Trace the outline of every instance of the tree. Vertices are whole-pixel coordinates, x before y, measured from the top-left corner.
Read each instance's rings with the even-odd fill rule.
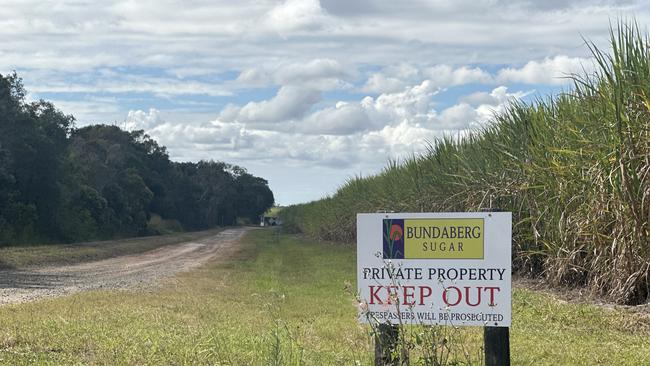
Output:
[[[97,125],[75,128],[74,118],[61,112],[51,103],[42,100],[31,103],[25,103],[25,91],[19,77],[14,73],[7,76],[0,75],[0,244],[41,241],[73,241],[149,234],[153,232],[149,226],[149,220],[153,213],[170,220],[177,220],[185,229],[203,229],[218,225],[235,224],[237,216],[244,216],[253,220],[273,204],[273,196],[265,180],[248,174],[245,169],[221,162],[203,161],[196,163],[171,163],[166,149],[142,131],[125,131],[115,126]]]
[[[253,222],[259,222],[259,217],[274,205],[274,197],[272,192],[268,186],[268,182],[262,178],[256,177],[244,171],[236,177],[237,195],[236,206],[238,210],[238,216],[247,218]]]
[[[46,236],[57,236],[58,232],[56,208],[61,204],[61,181],[64,173],[62,168],[67,148],[67,136],[74,123],[74,118],[55,109],[51,103],[40,101],[29,104],[24,103],[25,93],[20,79],[15,73],[6,77],[0,76],[0,144],[3,148],[5,156],[3,166],[4,174],[12,177],[11,181],[4,181],[2,189],[10,199],[5,208],[9,217],[3,215],[6,221],[14,221],[14,235],[23,237],[33,230]]]

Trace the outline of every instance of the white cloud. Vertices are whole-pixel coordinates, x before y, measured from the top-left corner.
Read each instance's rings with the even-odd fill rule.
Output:
[[[250,102],[242,107],[230,105],[223,110],[220,115],[220,119],[226,122],[257,123],[276,123],[289,121],[302,118],[311,107],[321,99],[321,93],[316,90],[297,87],[286,86],[279,89],[276,95],[272,98],[268,100],[259,102]]]
[[[344,79],[350,77],[350,74],[338,61],[330,59],[315,59],[305,63],[297,63],[283,66],[276,71],[274,77],[277,83],[284,85],[291,85],[295,84],[300,85],[318,86],[325,85],[325,88],[338,86],[343,84]]]
[[[42,84],[34,83],[30,83],[29,87],[30,91],[37,93],[77,93],[81,94],[92,93],[149,93],[160,97],[184,95],[230,96],[233,93],[220,85],[214,85],[209,83],[189,80],[181,80],[172,78],[150,77],[116,75],[110,71],[103,75],[100,69],[100,74],[93,81],[81,80],[68,80],[58,77],[50,77],[49,83],[47,80]]]
[[[372,73],[366,83],[361,89],[361,91],[371,93],[388,93],[400,91],[404,89],[408,84],[408,80],[402,80],[396,77],[388,76],[382,73]]]
[[[239,161],[253,159],[257,160],[292,161],[302,166],[311,165],[346,167],[355,164],[369,164],[375,167],[380,166],[390,157],[401,157],[423,151],[428,143],[446,134],[456,134],[484,123],[494,111],[502,109],[511,99],[522,97],[525,93],[508,93],[506,87],[499,87],[486,94],[491,98],[475,107],[464,101],[438,112],[433,108],[438,91],[428,80],[400,92],[382,94],[376,98],[366,97],[357,102],[338,102],[335,106],[323,108],[300,117],[296,117],[305,112],[303,107],[299,113],[288,113],[290,119],[283,120],[284,115],[272,112],[282,104],[282,97],[287,91],[280,90],[277,96],[267,101],[258,102],[242,107],[230,107],[233,111],[224,110],[216,121],[198,127],[176,126],[165,123],[154,128],[150,133],[179,150],[219,151],[220,155]],[[276,123],[269,126],[249,122],[261,121],[262,109]]]
[[[494,97],[491,93],[480,91],[478,92],[474,92],[468,95],[463,96],[459,98],[459,102],[470,104],[468,105],[476,106],[484,104],[491,105],[498,103],[498,99]]]
[[[478,92],[459,98],[459,105],[471,106],[474,110],[474,120],[468,124],[472,128],[484,125],[492,119],[496,113],[502,113],[508,105],[515,100],[519,100],[533,93],[535,90],[523,91],[519,91],[512,93],[508,92],[508,88],[504,86],[495,87],[490,93],[482,92]]]
[[[335,107],[323,109],[315,112],[310,115],[298,124],[298,129],[305,134],[349,135],[361,131],[371,129],[372,123],[365,108],[357,103],[350,103],[338,102]]]
[[[271,28],[284,35],[288,32],[292,31],[311,30],[317,30],[325,25],[327,18],[321,7],[319,0],[287,0],[284,2],[274,7],[268,12],[265,20],[267,25]]]
[[[274,68],[268,67],[254,67],[243,70],[236,79],[237,84],[244,87],[266,86],[270,85],[293,86],[307,87],[322,90],[340,89],[349,87],[350,85],[346,80],[352,77],[355,72],[354,70],[349,70],[336,60],[326,58],[324,59],[314,59],[304,62],[297,62],[280,64]]]
[[[493,82],[492,76],[487,72],[477,67],[471,68],[464,66],[453,68],[448,65],[437,65],[424,70],[423,74],[430,79],[433,84],[440,87],[455,86],[474,83],[481,84],[488,84]]]
[[[411,125],[427,124],[434,120],[436,114],[434,110],[432,97],[437,94],[438,90],[432,87],[430,82],[425,81],[420,84],[408,87],[402,92],[380,94],[377,98],[367,96],[358,102],[339,102],[333,107],[325,108],[312,113],[303,120],[296,123],[297,128],[304,134],[348,135],[361,132],[379,130],[387,126],[397,125],[405,121]]]
[[[508,93],[508,88],[505,86],[498,86],[488,93],[489,92],[475,92],[468,95],[462,96],[459,99],[460,102],[469,104],[475,106],[486,105],[495,106],[506,103],[514,99],[520,99],[532,93],[534,91]]]
[[[464,66],[454,67],[444,64],[418,68],[410,64],[400,63],[402,64],[387,67],[378,72],[371,74],[365,84],[360,90],[371,93],[388,93],[400,91],[416,82],[420,82],[427,79],[433,86],[442,88],[452,86],[456,86],[468,84],[489,84],[494,82],[492,75],[478,67],[470,67]]]
[[[444,129],[453,130],[453,129],[460,130],[470,128],[470,123],[478,121],[478,113],[476,109],[465,103],[461,103],[452,106],[444,110],[438,118],[440,126],[444,127]]]
[[[596,69],[592,59],[576,57],[570,57],[563,55],[559,55],[552,58],[546,58],[541,61],[530,61],[520,68],[505,68],[499,71],[497,79],[500,83],[505,83],[514,82],[530,84],[560,85],[570,83],[569,77],[574,74],[583,75],[584,72],[591,73]]]
[[[239,75],[236,80],[240,84],[246,86],[264,86],[269,84],[273,81],[271,75],[267,72],[259,68],[249,68],[242,71]]]
[[[415,126],[407,121],[403,121],[395,126],[386,126],[378,131],[374,131],[363,136],[361,144],[364,154],[366,158],[375,154],[378,154],[378,163],[384,164],[388,159],[403,158],[407,157],[413,154],[421,153],[426,147],[428,143],[431,143],[445,134],[444,130],[434,130],[419,126]]]
[[[419,84],[411,86],[400,92],[381,94],[375,98],[367,96],[358,101],[338,102],[333,106],[325,107],[309,112],[318,100],[315,91],[289,87],[282,87],[275,96],[267,101],[251,102],[243,107],[229,105],[220,112],[218,121],[225,123],[232,122],[246,125],[253,130],[259,129],[284,133],[298,133],[305,135],[351,136],[381,130],[388,126],[397,126],[405,123],[416,128],[424,128],[435,132],[459,129],[467,129],[483,123],[490,118],[494,111],[500,110],[512,100],[526,96],[529,92],[508,93],[506,86],[498,87],[489,92],[476,93],[460,98],[459,103],[451,106],[438,113],[434,107],[437,102],[435,98],[440,90],[427,80]]]
[[[407,63],[401,63],[396,65],[392,65],[384,68],[379,72],[371,74],[366,83],[361,90],[365,92],[374,93],[389,93],[401,91],[409,85],[415,82],[421,82],[423,78],[419,69],[414,66]]]
[[[414,123],[425,123],[431,119],[435,114],[432,108],[432,97],[440,91],[436,88],[429,81],[425,81],[420,84],[414,86],[399,93],[392,93],[382,94],[373,101],[372,98],[366,97],[362,103],[369,105],[373,112],[377,119],[387,121],[398,123],[404,120],[410,120]],[[384,116],[384,118],[378,118],[376,117]]]
[[[126,130],[138,130],[142,129],[146,130],[150,130],[156,127],[164,122],[160,115],[160,111],[154,108],[150,108],[148,112],[140,110],[133,110],[129,111],[125,122],[124,126]]]

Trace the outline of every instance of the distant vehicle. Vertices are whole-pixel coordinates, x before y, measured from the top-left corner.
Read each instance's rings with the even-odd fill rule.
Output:
[[[260,220],[260,225],[261,227],[272,226],[278,226],[282,224],[282,221],[277,217],[266,216],[262,216]]]

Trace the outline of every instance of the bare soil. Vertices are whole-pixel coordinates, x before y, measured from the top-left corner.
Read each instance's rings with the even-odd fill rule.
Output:
[[[158,285],[161,280],[196,267],[213,258],[230,256],[236,249],[238,241],[251,228],[231,228],[201,239],[166,246],[143,253],[123,256],[97,261],[71,265],[35,266],[18,269],[0,270],[0,305],[27,302],[49,297],[54,297],[92,290],[139,289]]]

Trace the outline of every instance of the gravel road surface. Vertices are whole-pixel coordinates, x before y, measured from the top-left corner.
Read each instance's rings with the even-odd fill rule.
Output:
[[[232,228],[220,232],[212,236],[193,241],[165,246],[145,253],[124,256],[98,261],[65,266],[32,267],[14,270],[0,270],[0,305],[26,302],[48,297],[62,296],[82,291],[109,289],[136,289],[157,284],[162,279],[172,276],[176,273],[189,270],[204,263],[212,258],[229,256],[235,249],[237,243],[249,228]]]

